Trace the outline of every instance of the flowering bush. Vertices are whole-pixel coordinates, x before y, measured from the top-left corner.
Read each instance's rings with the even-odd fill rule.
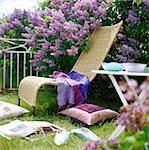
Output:
[[[118,39],[114,44],[106,60],[106,61],[131,62],[141,62],[148,63],[149,56],[148,49],[148,17],[149,17],[148,13],[149,9],[148,8],[149,4],[148,0],[115,0],[110,4],[102,0],[48,0],[40,4],[40,9],[34,12],[30,12],[22,11],[16,9],[6,20],[7,21],[0,25],[0,36],[14,38],[22,38],[31,39],[28,45],[33,53],[33,59],[32,64],[35,69],[36,70],[43,73],[46,76],[54,70],[61,70],[65,72],[69,71],[77,58],[81,50],[86,49],[91,32],[92,34],[93,29],[101,25],[109,25],[114,24],[122,20],[124,20],[123,27],[118,35]],[[103,76],[102,81],[99,79],[96,80],[95,84],[92,84],[94,92],[92,90],[91,92],[95,99],[99,99],[99,97],[106,100],[113,100],[117,99],[115,92],[107,92],[107,86],[112,89],[113,88],[109,82],[103,82],[104,77]],[[3,48],[8,47],[8,45],[4,42]],[[98,81],[102,87],[99,91]],[[101,93],[105,93],[103,97]]]
[[[53,69],[57,69],[65,71],[70,69],[70,65],[73,61],[72,57],[76,56],[79,50],[85,49],[88,43],[89,36],[94,29],[102,24],[102,20],[106,18],[108,6],[106,2],[99,0],[76,0],[78,1],[70,0],[63,0],[65,1],[57,0],[50,0],[41,5],[42,10],[35,13],[30,13],[29,18],[30,27],[27,34],[22,34],[23,37],[28,38],[33,40],[27,44],[32,47],[32,50],[35,54],[32,64],[38,72],[43,72],[51,67],[55,66],[57,67]],[[62,61],[68,63],[63,65]]]
[[[6,17],[4,22],[0,25],[0,36],[4,37],[13,38],[19,38],[23,37],[20,35],[25,32],[26,32],[26,27],[28,24],[28,16],[29,12],[25,11],[26,10],[23,11],[19,9],[15,9],[13,13],[8,17]]]
[[[149,63],[148,61],[149,57],[148,48],[148,32],[149,14],[148,16],[149,10],[149,1],[147,0],[115,0],[112,7],[110,8],[108,16],[109,16],[108,20],[106,21],[109,23],[117,22],[119,20],[124,20],[123,27],[118,35],[118,37],[117,41],[113,46],[110,57],[106,60],[122,62],[140,62]]]
[[[124,125],[125,127],[125,132],[121,138],[120,143],[120,149],[139,149],[144,150],[142,149],[147,149],[148,145],[149,131],[149,122],[148,118],[149,112],[149,100],[147,100],[143,103],[145,104],[140,104],[135,102],[135,103],[130,105],[127,107],[122,107],[120,110],[120,114],[121,114],[120,118],[116,121],[116,124]]]
[[[102,20],[106,19],[109,6],[105,1],[97,0],[49,0],[42,3],[40,9],[34,12],[30,12],[22,11],[16,9],[8,18],[7,21],[0,26],[0,35],[11,38],[25,38],[33,40],[27,43],[31,48],[34,55],[32,64],[35,69],[39,72],[47,72],[48,75],[52,67],[59,70],[68,71],[70,67],[74,62],[73,58],[78,54],[78,51],[85,49],[88,43],[89,36],[94,29],[102,24]]]
[[[51,68],[65,71],[69,71],[74,61],[76,61],[72,59],[77,57],[78,52],[86,48],[87,46],[89,37],[92,31],[97,27],[101,25],[110,25],[116,23],[120,20],[124,20],[123,28],[118,36],[117,42],[113,45],[113,49],[107,58],[107,61],[115,61],[122,62],[133,61],[137,62],[139,61],[143,62],[147,62],[149,56],[147,52],[148,39],[147,36],[148,12],[148,8],[149,4],[147,0],[115,0],[110,6],[107,2],[100,0],[49,0],[40,4],[40,9],[34,12],[30,12],[22,11],[17,9],[7,18],[6,22],[0,25],[0,36],[8,37],[13,38],[25,38],[33,40],[27,44],[31,47],[31,49],[34,54],[32,64],[35,69],[40,72],[47,72],[47,74],[52,71]],[[3,46],[6,47],[7,44]]]

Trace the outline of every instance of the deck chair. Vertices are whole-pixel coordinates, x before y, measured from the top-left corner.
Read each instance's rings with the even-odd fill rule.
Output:
[[[93,73],[91,73],[91,70],[99,69],[100,68],[102,63],[106,57],[122,25],[122,21],[112,26],[110,26],[100,27],[94,30],[90,38],[89,42],[89,46],[88,50],[84,51],[81,53],[72,70],[76,71],[81,74],[86,75],[89,79],[91,82],[95,77],[96,75]],[[28,76],[21,80],[21,81],[19,85],[18,97],[19,95],[18,105],[20,105],[20,99],[24,101],[28,104],[33,107],[33,113],[35,112],[35,108],[37,99],[37,95],[40,88],[44,85],[53,85],[57,86],[57,83],[51,79],[49,78],[33,76]]]

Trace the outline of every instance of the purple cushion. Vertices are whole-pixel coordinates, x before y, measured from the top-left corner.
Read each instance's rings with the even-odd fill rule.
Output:
[[[81,104],[75,107],[76,108],[77,108],[85,111],[89,113],[90,113],[101,110],[106,109],[104,107],[92,104]]]

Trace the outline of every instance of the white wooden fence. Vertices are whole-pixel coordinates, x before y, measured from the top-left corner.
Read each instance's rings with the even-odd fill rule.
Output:
[[[2,88],[4,89],[6,88],[12,90],[18,89],[19,83],[21,79],[27,76],[32,75],[33,75],[33,70],[31,63],[32,58],[32,54],[26,51],[7,51],[7,52],[3,54],[3,65],[1,69],[2,73]],[[38,75],[38,73],[37,71],[34,75]]]
[[[32,58],[32,54],[27,47],[27,42],[32,41],[29,39],[12,39],[0,37],[0,42],[6,43],[11,46],[10,47],[3,50],[2,60],[3,62],[1,66],[0,64],[0,89],[6,89],[14,90],[18,89],[19,84],[21,80],[22,79],[27,76],[31,75],[35,75],[38,76],[38,72],[33,70],[31,62]],[[2,53],[2,50],[0,50],[0,53]],[[21,44],[18,44],[19,43]]]

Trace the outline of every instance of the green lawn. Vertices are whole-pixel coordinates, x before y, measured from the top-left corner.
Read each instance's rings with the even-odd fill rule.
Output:
[[[38,120],[47,121],[54,124],[66,129],[69,131],[72,129],[82,127],[82,125],[77,123],[73,123],[70,119],[57,115],[57,113],[56,94],[52,91],[51,93],[48,89],[47,91],[41,91],[39,94],[38,99],[38,103],[36,111],[36,115],[34,118],[31,114],[31,113],[21,116],[17,118],[13,118],[0,121],[0,125],[4,124],[16,119],[25,120]],[[2,137],[0,137],[0,150],[80,150],[82,149],[85,142],[85,141],[81,139],[74,135],[72,135],[69,141],[64,145],[60,146],[56,146],[54,143],[54,133],[53,133],[46,135],[46,139],[41,138],[41,139],[32,142],[27,140],[23,139],[16,138],[11,140],[8,140]],[[90,130],[97,134],[99,137],[105,140],[109,137],[113,130],[115,129],[114,120],[110,121],[108,121],[100,123],[97,124],[91,127],[90,126]],[[3,101],[7,101],[12,103],[17,104],[17,100],[18,96],[17,97],[17,92],[12,92],[5,95],[0,95],[0,100]],[[27,105],[23,102],[21,102],[21,106],[30,110],[31,110],[31,107]]]

